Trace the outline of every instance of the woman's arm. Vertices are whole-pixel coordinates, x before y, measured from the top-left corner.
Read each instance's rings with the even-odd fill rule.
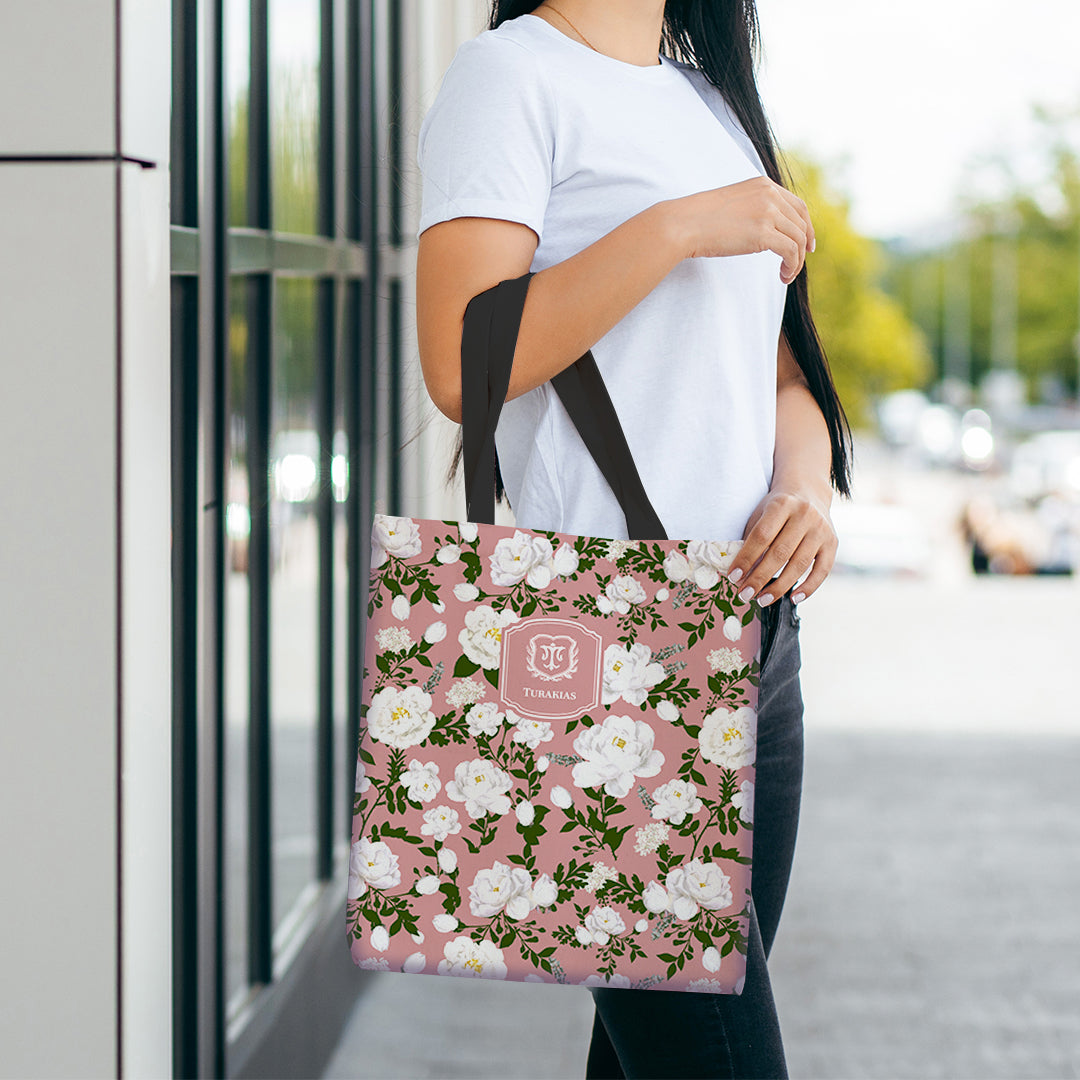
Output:
[[[758,593],[758,602],[765,605],[787,591],[813,565],[813,569],[791,598],[797,602],[812,594],[830,572],[835,559],[837,540],[829,515],[832,498],[830,478],[831,444],[825,419],[784,336],[781,332],[778,349],[777,374],[776,432],[771,487],[747,522],[742,547],[729,568],[728,575],[732,582],[746,581],[741,595],[745,600]],[[786,566],[774,582],[771,578],[786,562]]]

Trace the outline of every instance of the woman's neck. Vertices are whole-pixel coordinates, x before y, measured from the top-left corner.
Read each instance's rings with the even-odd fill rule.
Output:
[[[655,64],[658,55],[666,0],[555,0],[551,5],[544,0],[532,13],[549,22],[562,32],[580,41],[583,34],[593,48],[611,57],[631,64],[644,65]]]

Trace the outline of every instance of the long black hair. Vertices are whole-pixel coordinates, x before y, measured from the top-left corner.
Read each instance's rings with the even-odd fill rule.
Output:
[[[755,66],[760,50],[760,34],[755,0],[666,0],[660,50],[666,55],[698,69],[721,93],[755,146],[771,180],[794,191],[786,160],[782,174],[775,140],[764,110],[756,82]],[[834,385],[825,352],[810,311],[806,262],[787,290],[782,327],[792,351],[827,422],[832,450],[830,481],[836,492],[849,497],[851,476],[850,425]],[[540,0],[492,0],[487,29],[495,29],[503,22],[534,11],[540,4]],[[462,435],[460,429],[447,476],[448,484],[454,481],[462,456]],[[496,500],[503,499],[504,486],[496,458]]]

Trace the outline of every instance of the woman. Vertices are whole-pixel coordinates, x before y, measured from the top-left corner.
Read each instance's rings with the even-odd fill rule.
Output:
[[[739,995],[591,987],[596,1009],[587,1077],[787,1077],[766,963],[779,920],[794,850],[801,790],[803,740],[797,605],[819,587],[832,567],[837,542],[829,517],[832,489],[849,495],[849,431],[808,306],[805,259],[816,243],[806,204],[784,187],[753,74],[758,25],[752,0],[494,0],[488,28],[459,48],[419,132],[418,160],[424,180],[417,263],[417,329],[424,383],[440,411],[461,421],[460,350],[463,313],[470,298],[498,282],[533,270],[497,437],[500,477],[519,526],[625,539],[623,513],[547,380],[592,348],[653,505],[669,536],[745,540],[728,576],[763,606],[751,914],[745,983]]]

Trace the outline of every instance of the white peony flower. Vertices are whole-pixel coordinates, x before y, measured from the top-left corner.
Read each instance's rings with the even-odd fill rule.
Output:
[[[696,584],[702,589],[711,589],[718,583],[720,575],[726,573],[741,546],[741,542],[732,542],[728,544],[705,540],[693,540],[687,544],[687,559]]]
[[[440,548],[436,553],[436,558],[439,563],[444,564],[449,564],[458,561],[461,555],[461,550],[459,546],[455,544],[447,544]]]
[[[755,783],[748,779],[741,783],[740,790],[733,795],[731,802],[739,811],[740,817],[749,824],[753,824]]]
[[[554,573],[561,577],[571,576],[577,572],[579,565],[579,557],[574,547],[563,542],[554,553],[553,558]]]
[[[617,612],[624,614],[628,612],[632,604],[641,604],[647,600],[647,594],[638,580],[631,575],[616,575],[608,584],[605,589],[605,595]]]
[[[558,895],[558,887],[553,879],[548,874],[544,873],[537,878],[533,885],[532,892],[532,901],[534,905],[541,907],[547,907],[555,903]]]
[[[452,849],[443,847],[439,851],[437,857],[438,864],[441,870],[446,873],[451,873],[457,868],[458,862],[458,858],[456,852]]]
[[[435,761],[431,761],[425,764],[418,759],[413,759],[409,761],[407,770],[400,775],[400,782],[406,790],[407,798],[414,802],[425,803],[432,801],[441,789],[442,785],[438,777],[439,767]]]
[[[691,574],[690,563],[683,554],[676,550],[670,550],[665,557],[663,566],[665,574],[670,581],[680,583],[686,580]]]
[[[737,769],[755,761],[757,716],[755,710],[749,706],[743,706],[733,712],[722,706],[707,713],[700,728],[698,738],[703,759],[728,768]]]
[[[367,729],[374,739],[396,748],[403,749],[422,743],[432,731],[437,719],[431,708],[432,697],[418,686],[410,685],[403,688],[387,686],[373,695],[366,715]]]
[[[649,880],[643,892],[642,898],[646,907],[650,912],[659,913],[669,909],[669,896],[664,887],[654,880]]]
[[[423,943],[424,939],[424,935],[422,931],[418,931],[420,932],[410,934],[411,939],[416,943],[419,944]]]
[[[425,812],[420,830],[423,835],[427,835],[440,842],[445,840],[448,835],[459,832],[461,828],[457,811],[445,805],[439,805]]]
[[[373,948],[379,951],[384,951],[389,947],[390,941],[389,934],[385,926],[379,925],[372,929],[370,935],[370,942]]]
[[[721,957],[719,952],[715,947],[711,946],[703,950],[702,959],[703,966],[710,972],[715,972],[719,970],[721,963]]]
[[[604,905],[593,909],[586,917],[584,923],[585,928],[590,932],[595,942],[603,947],[611,937],[620,934],[626,930],[626,924],[616,910],[610,906]]]
[[[391,605],[392,614],[398,619],[403,620],[408,618],[411,610],[411,606],[410,602],[406,596],[402,594],[398,594],[394,598]]]
[[[496,860],[492,868],[479,870],[469,888],[471,913],[479,917],[490,918],[504,910],[508,918],[518,920],[527,918],[532,908],[532,876],[525,868],[504,863]]]
[[[437,876],[431,875],[426,875],[415,882],[415,889],[418,894],[423,895],[429,895],[438,890],[440,882]]]
[[[591,787],[603,784],[606,793],[621,798],[628,794],[635,778],[654,776],[661,770],[665,756],[654,748],[654,731],[646,722],[623,715],[608,714],[602,724],[589,727],[576,737],[573,744],[574,752],[585,759],[573,765],[572,773],[574,782],[579,787]]]
[[[442,613],[445,609],[445,603],[441,600],[432,604],[433,610],[437,613]]]
[[[475,738],[481,734],[492,737],[498,733],[505,717],[504,713],[499,711],[496,702],[489,701],[473,705],[465,714],[469,736]]]
[[[679,919],[692,919],[701,907],[711,910],[717,910],[731,905],[733,899],[729,878],[716,863],[702,861],[698,856],[688,863],[677,866],[668,871],[665,883],[672,899],[671,909]]]
[[[459,534],[462,540],[470,544],[476,541],[478,534],[478,527],[476,523],[468,522],[459,522],[458,525]]]
[[[634,930],[638,933],[642,933],[648,930],[649,926],[648,920],[644,918],[640,918],[635,924]]]
[[[567,809],[573,805],[573,798],[570,792],[566,788],[561,785],[555,785],[550,792],[550,797],[553,804],[559,808]]]
[[[424,953],[418,951],[411,954],[403,962],[401,970],[407,973],[419,973],[426,967],[426,958]]]
[[[441,933],[447,933],[455,931],[459,924],[459,920],[453,915],[446,913],[440,913],[432,918],[432,924],[436,930]]]
[[[551,723],[519,717],[508,708],[506,716],[514,722],[515,728],[512,741],[526,745],[530,750],[536,750],[542,742],[550,741],[554,736]]]
[[[696,784],[680,779],[674,779],[653,790],[652,796],[655,802],[651,810],[651,816],[656,819],[669,821],[673,826],[681,825],[687,816],[696,813],[703,805],[697,794]]]
[[[351,846],[348,898],[355,899],[364,895],[368,887],[383,889],[400,884],[400,872],[397,856],[383,840],[374,842],[363,837]]]
[[[609,614],[614,610],[614,606],[611,600],[606,595],[602,594],[597,597],[595,602],[598,610],[604,614]]]
[[[520,616],[509,607],[498,611],[489,605],[482,605],[467,611],[464,618],[465,628],[460,631],[458,639],[468,660],[486,669],[495,669],[499,668],[502,632],[504,627],[519,620]]]
[[[662,587],[655,593],[655,599],[658,601],[663,601],[667,599],[669,595],[669,589]]]
[[[401,518],[375,514],[371,534],[371,552],[370,565],[373,570],[382,566],[388,556],[405,559],[420,553],[422,545],[417,524],[410,518]]]
[[[549,766],[550,762],[547,755],[541,755],[536,758],[535,762],[537,770],[542,773],[546,771]]]
[[[431,644],[437,643],[445,638],[447,633],[447,627],[444,621],[435,621],[428,626],[423,635],[425,641]]]
[[[725,618],[723,625],[723,632],[726,638],[734,642],[740,640],[743,628],[741,620],[738,616],[732,615]]]
[[[672,723],[679,719],[680,712],[677,706],[667,698],[657,703],[656,710],[659,717],[663,720]]]
[[[355,789],[355,793],[362,793],[369,789],[371,785],[371,781],[366,775],[366,770],[364,762],[358,758],[357,763]]]
[[[528,800],[522,800],[516,804],[514,808],[517,819],[522,825],[527,827],[532,824],[535,818],[535,809],[532,803]]]
[[[444,959],[437,964],[437,974],[467,977],[503,979],[507,977],[507,967],[503,960],[503,952],[490,940],[475,942],[469,937],[462,935],[444,945]]]
[[[504,537],[498,541],[493,553],[488,557],[492,582],[497,586],[503,587],[516,585],[524,579],[531,588],[544,589],[548,587],[555,572],[551,542],[545,537],[534,536],[521,530],[516,530],[513,538]]]
[[[593,973],[577,984],[589,987],[609,987],[630,988],[631,984],[629,977],[625,975],[614,973],[610,976],[605,976]]]
[[[361,960],[358,966],[362,969],[368,970],[383,971],[389,970],[389,961],[385,958],[368,957]]]
[[[453,591],[455,596],[459,601],[470,602],[476,599],[479,595],[479,589],[473,584],[465,582],[460,582],[454,586]]]
[[[506,793],[511,789],[513,781],[510,775],[494,763],[480,758],[464,761],[456,766],[454,779],[446,784],[446,795],[454,801],[464,801],[467,813],[475,819],[489,813],[499,816],[511,810],[511,802]]]
[[[575,935],[578,942],[582,945],[586,947],[594,943],[593,937],[589,930],[582,925],[578,925],[575,929]]]
[[[665,679],[666,675],[661,664],[651,660],[652,651],[644,642],[636,642],[628,647],[615,643],[608,645],[604,654],[602,704],[609,705],[621,698],[631,704],[639,707],[646,699],[648,689]]]

